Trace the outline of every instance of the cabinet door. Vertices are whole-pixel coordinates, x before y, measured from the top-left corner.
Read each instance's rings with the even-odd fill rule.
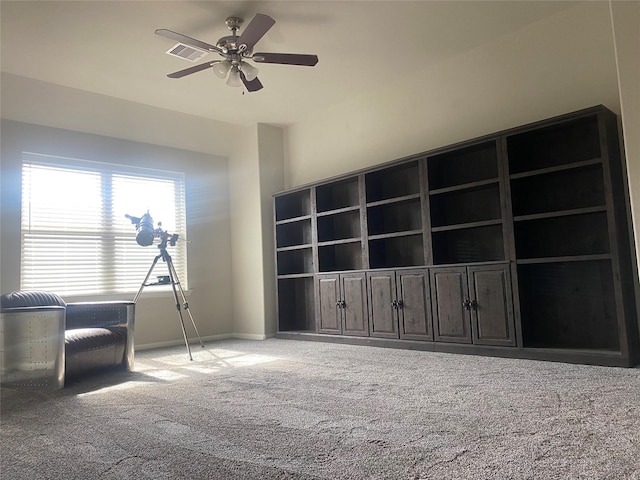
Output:
[[[515,346],[514,322],[509,265],[496,265],[490,266],[468,267],[470,279],[470,297],[476,300],[471,312],[473,339],[473,344]]]
[[[430,304],[429,279],[425,270],[417,270],[415,271],[405,271],[397,272],[398,292],[398,297],[401,302],[398,308],[400,331],[400,337],[405,339],[428,340],[433,340],[432,320],[430,308]]]
[[[355,335],[368,336],[369,332],[367,312],[366,289],[366,282],[364,273],[341,274],[342,299],[344,300],[344,305],[342,313],[342,333],[346,335]]]
[[[321,333],[326,333],[341,334],[341,320],[342,310],[340,307],[340,284],[338,275],[320,275],[317,277],[318,310],[318,331]]]
[[[384,272],[367,273],[367,278],[369,302],[369,310],[370,332],[371,336],[394,338],[398,338],[398,317],[393,305],[396,300],[396,292],[395,271],[382,271]]]
[[[432,305],[434,328],[434,337],[435,341],[462,343],[471,343],[472,339],[471,334],[469,311],[465,309],[464,303],[468,298],[467,276],[465,267],[448,267],[444,268],[435,268],[430,270],[432,298]]]

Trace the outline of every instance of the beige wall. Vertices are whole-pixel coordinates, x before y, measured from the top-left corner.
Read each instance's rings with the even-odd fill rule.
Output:
[[[260,192],[260,176],[258,160],[258,135],[257,126],[243,128],[233,152],[229,159],[229,174],[231,217],[232,263],[231,281],[233,294],[233,331],[235,335],[244,338],[265,338],[265,322],[264,299],[262,235]]]
[[[612,1],[611,6],[612,18],[617,62],[621,109],[625,150],[628,169],[629,191],[631,207],[634,214],[634,225],[637,253],[638,268],[640,271],[640,57],[639,53],[640,39],[640,2]]]
[[[272,194],[284,188],[282,129],[277,127],[261,124],[244,129],[234,153],[230,158],[229,177],[231,206],[232,253],[233,263],[232,277],[233,293],[233,336],[245,338],[265,338],[274,334],[277,329],[275,314],[275,275]]]
[[[517,32],[436,65],[425,65],[422,71],[407,77],[402,83],[392,84],[381,90],[364,93],[359,97],[311,116],[287,128],[285,178],[287,187],[291,187],[498,131],[503,129],[596,105],[603,104],[617,113],[620,111],[613,43],[608,3],[593,2],[569,10],[529,26]]]
[[[21,152],[27,151],[36,153],[185,172],[187,211],[188,263],[190,293],[188,301],[201,336],[215,338],[228,335],[232,330],[231,286],[228,280],[231,274],[229,208],[226,158],[222,157],[114,138],[11,121],[2,120],[0,240],[0,289],[4,292],[19,289],[20,269],[20,192]],[[173,296],[169,293],[162,294],[146,288],[136,307],[136,342],[138,346],[172,343],[182,338]],[[86,297],[66,297],[66,301],[87,301],[93,299]],[[133,291],[129,297],[116,297],[130,300],[135,295]],[[154,255],[150,250],[150,265]]]
[[[284,189],[284,166],[283,133],[281,128],[260,124],[258,128],[260,185],[260,197],[262,216],[262,246],[263,258],[264,308],[265,316],[264,321],[266,336],[273,336],[277,331],[275,274],[275,242],[273,222],[273,193]]]

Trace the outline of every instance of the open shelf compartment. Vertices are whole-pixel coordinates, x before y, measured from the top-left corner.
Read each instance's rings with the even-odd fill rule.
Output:
[[[500,220],[502,215],[501,208],[499,183],[495,183],[468,189],[459,190],[433,195],[429,199],[430,204],[431,220],[432,227],[460,224],[491,220]]]
[[[360,219],[360,210],[351,210],[349,211],[317,217],[318,242],[322,242],[353,238],[357,238],[361,236]]]
[[[275,197],[275,217],[276,221],[280,221],[300,217],[311,215],[310,189],[303,190]]]
[[[507,139],[507,145],[510,173],[514,174],[561,165],[597,159],[601,157],[599,128],[597,115],[590,115],[571,121],[514,135]]]
[[[594,261],[566,262],[519,265],[518,270],[523,342],[525,347],[620,351],[613,279],[610,260],[596,260]]]
[[[500,224],[434,232],[432,234],[433,254],[434,264],[438,265],[464,263],[470,263],[490,261],[500,261],[505,260],[502,225]]]
[[[387,238],[382,238],[369,241],[369,258],[370,268],[387,268],[417,266],[423,266],[425,263],[423,245],[423,239],[421,234],[414,234],[403,236],[395,236]]]
[[[561,216],[514,222],[514,229],[516,252],[519,259],[590,255],[606,254],[610,253],[609,234],[606,211],[592,213]]]
[[[316,208],[317,212],[323,212],[350,207],[358,206],[360,202],[359,197],[358,177],[353,177],[347,179],[329,183],[325,185],[316,186]]]
[[[347,270],[358,270],[363,268],[362,248],[360,240],[356,241],[328,245],[323,245],[318,247],[319,266],[319,271],[323,272]]]
[[[314,288],[313,277],[278,279],[278,301],[279,331],[294,331],[315,332],[315,311]]]
[[[427,162],[429,190],[444,188],[490,179],[498,178],[498,169],[496,141],[486,142],[428,157]]]
[[[383,204],[367,208],[367,215],[368,235],[374,235],[413,230],[420,230],[422,227],[422,218],[420,197],[393,203]]]
[[[538,175],[519,178],[511,180],[511,186],[512,208],[514,216],[526,215],[556,211],[602,206],[606,205],[602,167],[600,163],[583,166],[579,168],[563,170]]]
[[[420,178],[418,160],[391,167],[384,168],[380,170],[366,174],[365,178],[366,192],[366,202],[373,202],[420,193]]]

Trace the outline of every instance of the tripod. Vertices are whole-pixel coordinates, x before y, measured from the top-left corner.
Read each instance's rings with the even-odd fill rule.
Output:
[[[159,259],[162,259],[167,265],[174,298],[185,343],[190,360],[193,360],[189,343],[187,336],[180,302],[178,296],[179,290],[183,303],[184,309],[188,314],[202,349],[204,345],[198,331],[194,320],[189,309],[188,303],[186,300],[185,294],[179,280],[171,258],[166,249],[166,241],[163,241],[158,247],[161,253],[155,257],[149,270],[139,290],[133,300],[135,305],[145,286],[152,285],[159,285],[164,283],[147,284],[147,282],[151,274]]]

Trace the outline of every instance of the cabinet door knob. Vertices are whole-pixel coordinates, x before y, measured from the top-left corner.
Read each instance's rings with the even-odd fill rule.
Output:
[[[396,308],[401,309],[403,308],[403,304],[402,300],[398,300],[397,302],[396,300]]]
[[[465,309],[466,310],[470,310],[471,308],[471,301],[467,298],[465,298],[463,302],[463,306]]]
[[[478,306],[477,301],[474,299],[470,301],[470,309],[475,310],[477,310]]]
[[[392,307],[395,309],[399,308],[398,307],[398,303],[397,300],[394,300],[392,303]]]

